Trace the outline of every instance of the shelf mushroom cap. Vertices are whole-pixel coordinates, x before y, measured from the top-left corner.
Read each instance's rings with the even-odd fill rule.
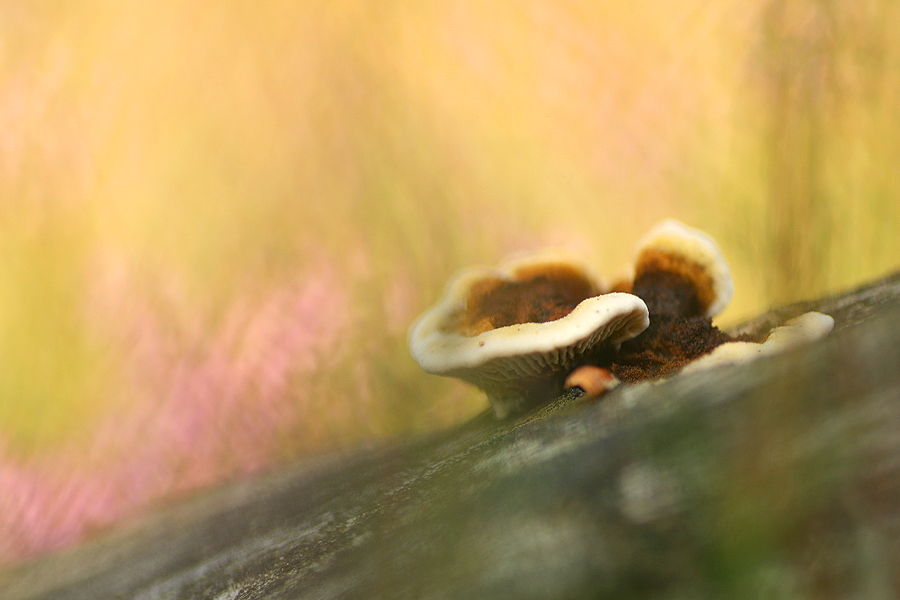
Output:
[[[508,412],[512,405],[535,400],[534,396],[555,393],[565,377],[588,354],[606,345],[612,348],[642,332],[649,324],[648,310],[641,298],[625,293],[601,294],[597,280],[580,264],[571,260],[542,254],[534,257],[512,261],[499,269],[477,267],[464,271],[449,285],[444,299],[420,317],[410,330],[409,345],[412,356],[426,372],[463,379],[485,390],[499,417]]]
[[[635,271],[635,279],[647,272],[655,270],[676,273],[690,280],[696,290],[704,316],[711,318],[720,313],[729,302],[733,294],[733,283],[729,269],[718,246],[710,236],[699,230],[689,227],[674,219],[666,219],[651,229],[638,243]]]

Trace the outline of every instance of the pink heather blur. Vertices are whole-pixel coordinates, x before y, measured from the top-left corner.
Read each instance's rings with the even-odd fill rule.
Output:
[[[342,350],[341,340],[351,322],[348,298],[333,269],[325,266],[300,278],[294,285],[233,302],[216,330],[206,335],[197,329],[201,314],[171,327],[148,302],[140,302],[125,290],[111,286],[97,316],[125,353],[134,394],[97,425],[89,446],[62,447],[21,463],[0,448],[0,563],[14,563],[75,543],[94,530],[114,523],[163,498],[182,494],[238,475],[258,472],[284,456],[284,436],[297,430],[317,392],[312,374],[335,368]]]

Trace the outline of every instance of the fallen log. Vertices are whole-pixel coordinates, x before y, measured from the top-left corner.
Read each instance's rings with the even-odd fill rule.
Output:
[[[616,388],[597,402],[569,390],[550,404],[514,420],[499,421],[487,412],[463,426],[415,440],[302,464],[259,479],[217,490],[160,512],[131,527],[0,576],[0,597],[8,599],[319,598],[760,598],[890,598],[900,596],[900,278],[900,273],[844,294],[772,310],[731,332],[758,337],[790,318],[813,309],[835,317],[835,330],[822,341],[747,364]]]

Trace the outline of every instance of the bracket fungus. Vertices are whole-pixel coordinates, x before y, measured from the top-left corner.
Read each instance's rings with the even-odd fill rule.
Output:
[[[741,337],[733,338],[712,325],[712,318],[722,311],[734,293],[730,271],[716,243],[706,234],[669,218],[656,226],[642,238],[637,247],[633,279],[616,284],[609,293],[583,265],[569,258],[545,254],[513,261],[498,269],[479,267],[464,271],[449,285],[444,299],[420,317],[410,330],[409,343],[412,356],[426,372],[463,379],[485,391],[498,418],[553,398],[564,388],[579,387],[589,396],[598,397],[619,384],[669,377],[679,372],[692,372],[722,364],[744,362],[822,337],[832,329],[833,318],[809,312],[772,331],[765,343],[757,344]]]
[[[540,255],[511,262],[499,269],[479,267],[464,271],[449,285],[445,298],[419,318],[410,331],[409,342],[411,354],[423,369],[430,373],[464,379],[485,391],[498,417],[503,417],[518,408],[548,400],[561,390],[564,379],[577,366],[605,354],[609,355],[624,341],[642,332],[649,324],[647,307],[638,297],[625,293],[602,294],[600,285],[585,267],[570,259]]]

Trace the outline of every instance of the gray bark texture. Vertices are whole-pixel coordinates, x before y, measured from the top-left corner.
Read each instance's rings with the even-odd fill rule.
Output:
[[[72,550],[0,575],[0,599],[312,599],[815,598],[900,598],[900,278],[898,274],[845,294],[771,311],[738,329],[763,338],[771,328],[804,311],[819,310],[835,317],[835,331],[820,342],[751,363],[618,388],[597,402],[571,392],[519,419],[498,422],[488,413],[456,429],[414,440],[296,466],[258,480],[213,491]]]

